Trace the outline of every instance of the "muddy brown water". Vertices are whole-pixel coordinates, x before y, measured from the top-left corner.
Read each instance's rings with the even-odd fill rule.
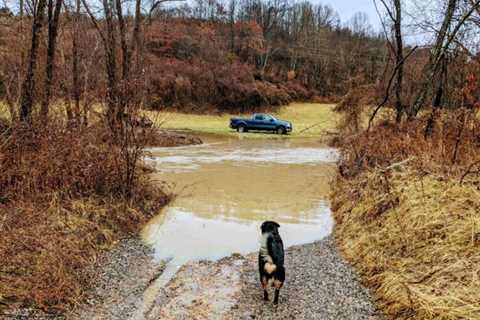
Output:
[[[259,250],[260,223],[266,220],[274,220],[280,223],[280,231],[286,247],[316,241],[330,234],[333,228],[333,220],[330,213],[328,198],[337,154],[336,150],[323,146],[316,140],[289,139],[283,140],[273,139],[251,140],[236,138],[203,137],[204,145],[167,148],[152,148],[146,161],[158,170],[152,177],[162,183],[166,183],[176,195],[174,201],[147,224],[142,233],[143,240],[154,248],[156,260],[169,260],[167,268],[156,285],[163,286],[185,262],[195,260],[215,260],[236,253],[244,254]]]

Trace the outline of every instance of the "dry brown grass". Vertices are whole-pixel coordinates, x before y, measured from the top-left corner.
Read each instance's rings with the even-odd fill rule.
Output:
[[[343,253],[355,266],[362,276],[365,282],[374,292],[383,310],[393,319],[480,319],[480,292],[479,288],[480,270],[480,192],[477,185],[470,183],[460,185],[457,180],[443,178],[432,175],[422,176],[422,172],[407,166],[383,173],[378,171],[362,173],[353,180],[341,180],[335,191],[334,211],[337,224],[336,230],[337,242]]]
[[[480,319],[480,182],[477,169],[473,165],[480,159],[480,128],[477,118],[466,118],[460,114],[446,113],[440,116],[432,136],[424,138],[425,121],[420,121],[403,126],[385,125],[376,127],[370,132],[347,138],[343,148],[344,158],[340,167],[340,174],[333,196],[333,206],[336,222],[336,235],[338,246],[344,255],[360,273],[364,282],[374,293],[380,306],[390,319]],[[472,174],[464,176],[468,169]]]
[[[128,197],[124,194],[125,166],[122,160],[122,149],[110,143],[101,127],[66,129],[60,125],[54,124],[46,127],[34,127],[29,129],[15,128],[3,135],[0,142],[0,231],[0,309],[15,306],[31,306],[55,313],[64,311],[67,307],[80,301],[90,284],[90,277],[85,268],[95,260],[100,250],[110,247],[115,240],[137,231],[144,222],[166,204],[169,198],[162,190],[154,188],[140,171],[136,172],[132,195]]]

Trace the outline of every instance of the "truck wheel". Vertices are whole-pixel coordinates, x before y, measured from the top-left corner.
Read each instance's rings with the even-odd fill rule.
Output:
[[[285,134],[286,132],[285,128],[283,126],[279,126],[281,127],[278,127],[276,131],[278,135],[279,134]]]
[[[246,127],[243,125],[239,125],[237,129],[238,132],[240,133],[247,132]]]

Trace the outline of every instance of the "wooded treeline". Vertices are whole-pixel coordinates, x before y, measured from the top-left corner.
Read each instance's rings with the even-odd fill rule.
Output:
[[[421,18],[412,16],[409,28],[421,32],[427,32],[431,35],[425,45],[407,48],[403,40],[407,28],[402,17],[406,12],[407,5],[402,0],[376,0],[375,4],[380,16],[391,59],[385,69],[385,77],[376,85],[372,85],[377,94],[370,101],[368,96],[352,92],[338,108],[348,108],[348,106],[377,105],[369,120],[369,129],[378,111],[385,106],[394,107],[396,123],[400,123],[404,117],[411,120],[417,117],[422,109],[433,107],[425,132],[429,134],[433,126],[435,115],[441,108],[453,109],[460,108],[470,109],[474,113],[478,110],[480,99],[480,44],[478,36],[480,28],[480,1],[468,0],[459,0],[437,1],[438,7]]]
[[[383,39],[372,32],[365,15],[357,14],[348,26],[340,22],[338,15],[331,7],[307,3],[247,1],[234,0],[226,4],[209,1],[199,1],[194,4],[165,8],[165,1],[48,1],[24,2],[24,10],[9,11],[5,8],[2,18],[0,77],[1,95],[8,104],[14,118],[27,119],[38,108],[39,117],[45,118],[50,102],[64,103],[68,118],[86,122],[86,113],[96,103],[104,101],[111,113],[120,115],[131,101],[148,108],[174,107],[180,110],[199,112],[206,109],[210,111],[243,111],[285,104],[293,100],[335,99],[347,92],[350,78],[362,72],[370,82],[378,78],[388,58]]]
[[[349,92],[352,97],[355,90],[365,93],[355,99],[357,104],[394,107],[398,122],[404,117],[414,118],[422,107],[472,105],[478,94],[478,52],[479,2],[475,0],[458,0],[438,1],[438,6],[423,17],[409,18],[408,27],[405,21],[407,6],[402,0],[374,0],[383,25],[383,31],[375,33],[365,14],[359,13],[346,22],[341,22],[338,13],[330,6],[303,1],[281,0],[198,0],[189,4],[173,0],[97,1],[83,0],[22,0],[20,5],[2,9],[0,45],[0,95],[9,107],[12,117],[28,121],[34,112],[45,122],[52,101],[64,105],[68,118],[73,121],[87,123],[88,113],[96,103],[105,103],[109,121],[121,121],[131,106],[158,109],[169,107],[188,112],[249,111],[264,107],[280,106],[294,100],[315,101],[336,101]],[[431,38],[425,38],[421,47],[409,45],[404,39],[407,28],[428,32]]]

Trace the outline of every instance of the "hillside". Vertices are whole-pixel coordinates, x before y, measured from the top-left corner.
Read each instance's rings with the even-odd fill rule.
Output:
[[[246,112],[280,106],[296,101],[333,102],[346,93],[350,87],[352,78],[361,76],[366,83],[378,78],[383,69],[386,52],[385,42],[376,35],[346,27],[334,18],[336,13],[330,7],[293,5],[289,9],[294,15],[273,26],[266,26],[261,24],[268,12],[264,10],[249,18],[253,9],[246,7],[238,8],[238,16],[233,23],[220,13],[207,19],[166,11],[159,11],[150,19],[144,16],[142,52],[133,56],[133,68],[145,77],[136,87],[141,88],[141,99],[144,107],[155,109],[167,108],[188,112]],[[79,109],[89,109],[105,93],[106,81],[100,71],[104,68],[102,54],[102,41],[85,13],[79,17],[78,25],[66,24],[62,33],[58,35],[57,54],[60,58],[55,63],[52,94],[55,98],[69,102],[80,96],[84,106]],[[0,97],[12,103],[18,98],[18,87],[14,85],[23,69],[24,54],[29,40],[20,31],[25,28],[15,16],[3,17],[0,36]],[[77,80],[72,79],[74,39],[78,57],[83,62],[77,66],[79,74]],[[47,34],[41,34],[40,48],[47,46]],[[40,74],[45,65],[44,56],[39,56]],[[133,17],[126,17],[127,28],[133,27]],[[38,87],[35,92],[40,99],[44,93]],[[130,43],[133,38],[127,38],[125,42]],[[145,67],[141,71],[139,66],[144,63]],[[69,22],[69,16],[61,17]],[[75,81],[81,86],[75,89]]]

